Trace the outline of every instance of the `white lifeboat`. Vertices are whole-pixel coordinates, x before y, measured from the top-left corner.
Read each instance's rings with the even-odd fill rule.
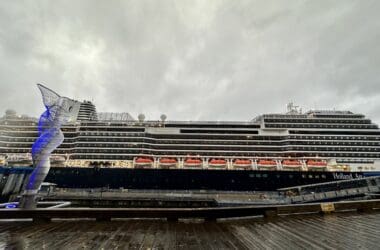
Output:
[[[252,160],[248,159],[235,159],[232,164],[233,164],[234,169],[235,168],[241,168],[248,169],[252,167]]]
[[[302,164],[299,160],[287,159],[285,160],[283,160],[282,163],[283,168],[289,170],[298,170],[302,168]]]
[[[228,162],[224,159],[211,159],[209,162],[209,167],[219,168],[223,168],[226,167],[227,163]]]
[[[277,167],[277,162],[274,160],[268,160],[262,159],[258,161],[257,166],[260,169],[276,169]]]
[[[198,168],[202,167],[202,160],[198,158],[186,158],[184,161],[184,167],[193,168]]]
[[[174,158],[168,158],[164,157],[166,158],[161,158],[159,161],[159,166],[162,168],[169,168],[176,167],[177,165],[177,160]]]
[[[134,162],[134,166],[138,168],[149,168],[153,167],[154,162],[152,158],[146,157],[140,157],[136,158]]]
[[[307,162],[307,166],[309,170],[317,170],[315,171],[321,170],[325,170],[327,167],[327,162],[324,160],[308,160]]]

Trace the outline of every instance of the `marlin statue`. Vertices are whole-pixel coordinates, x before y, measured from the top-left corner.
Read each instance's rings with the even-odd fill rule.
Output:
[[[50,168],[50,160],[49,158],[51,154],[64,140],[64,135],[61,130],[61,126],[68,122],[75,112],[75,106],[79,104],[79,102],[66,97],[62,97],[55,92],[40,84],[36,84],[41,92],[43,100],[46,110],[40,117],[38,125],[38,134],[39,136],[34,143],[32,147],[32,155],[34,170],[28,180],[20,201],[20,207],[26,209],[32,209],[36,207],[36,196],[41,186],[41,185],[48,173]]]

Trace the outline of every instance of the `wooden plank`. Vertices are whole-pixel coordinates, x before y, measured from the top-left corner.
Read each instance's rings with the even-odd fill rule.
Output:
[[[54,221],[50,223],[39,224],[30,222],[0,222],[0,248],[11,249],[143,249],[277,249],[378,249],[380,213],[359,214],[355,213],[334,213],[327,216],[316,215],[284,217],[278,217],[272,220],[260,219],[243,219],[200,223],[196,220],[181,221],[176,223],[168,222],[161,220],[140,220],[132,219],[108,222],[82,221]]]

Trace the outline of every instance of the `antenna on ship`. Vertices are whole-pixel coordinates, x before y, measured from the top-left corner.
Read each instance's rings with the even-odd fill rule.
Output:
[[[287,105],[287,114],[302,114],[302,109],[298,106],[294,105],[294,104],[291,100]]]
[[[143,123],[145,119],[145,115],[141,113],[141,114],[138,115],[138,119],[140,123]]]
[[[165,114],[162,114],[160,117],[161,121],[164,122],[166,121],[167,117]]]
[[[160,117],[162,125],[163,126],[165,126],[165,122],[167,118],[168,117],[164,114],[163,113]]]

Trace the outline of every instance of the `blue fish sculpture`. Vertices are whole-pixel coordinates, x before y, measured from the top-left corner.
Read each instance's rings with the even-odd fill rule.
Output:
[[[73,116],[75,112],[77,112],[76,106],[80,103],[67,97],[62,97],[55,92],[40,84],[38,84],[38,88],[40,89],[46,110],[40,117],[38,125],[38,134],[39,136],[34,143],[32,147],[32,155],[34,170],[28,180],[24,191],[20,201],[20,207],[26,209],[32,209],[36,207],[36,196],[41,186],[41,185],[48,173],[50,168],[50,154],[64,141],[64,135],[61,130],[61,126],[68,122]]]

